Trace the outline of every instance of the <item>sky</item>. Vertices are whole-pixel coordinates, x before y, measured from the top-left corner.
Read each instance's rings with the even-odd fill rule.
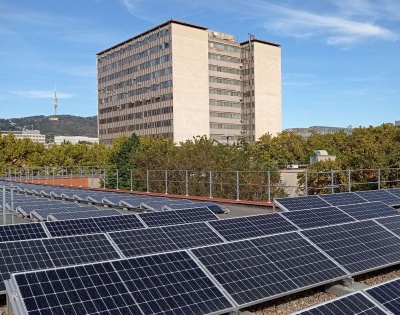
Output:
[[[0,118],[12,118],[54,114],[53,100],[55,88],[59,99],[58,114],[93,116],[97,114],[96,55],[103,50],[171,19],[178,20],[207,27],[212,30],[235,35],[238,41],[247,40],[249,32],[259,39],[280,44],[282,52],[282,128],[321,126],[377,126],[400,119],[400,1],[394,0],[198,0],[73,0],[64,1],[43,0],[0,0]]]

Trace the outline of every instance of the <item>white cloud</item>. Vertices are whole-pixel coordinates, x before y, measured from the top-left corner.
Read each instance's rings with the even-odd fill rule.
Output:
[[[28,91],[20,91],[13,93],[21,97],[33,99],[53,99],[54,97],[54,91],[40,90],[32,90]],[[57,97],[61,99],[67,99],[72,98],[75,96],[73,94],[65,93],[57,93]]]

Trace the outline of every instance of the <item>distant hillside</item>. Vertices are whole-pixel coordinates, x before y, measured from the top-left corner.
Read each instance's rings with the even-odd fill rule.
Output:
[[[20,131],[24,128],[29,129],[40,130],[41,134],[45,134],[47,139],[52,138],[56,135],[69,136],[80,136],[97,137],[97,116],[87,117],[83,117],[68,115],[57,115],[58,121],[49,120],[50,117],[56,117],[54,116],[34,116],[18,118],[4,119],[0,119],[0,131]]]

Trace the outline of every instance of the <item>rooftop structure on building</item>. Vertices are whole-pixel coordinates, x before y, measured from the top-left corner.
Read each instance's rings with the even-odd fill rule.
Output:
[[[98,105],[99,142],[109,144],[117,137],[131,134],[172,137],[176,143],[204,135],[223,143],[232,143],[242,138],[252,142],[267,132],[275,134],[281,131],[281,54],[280,45],[249,36],[249,40],[239,42],[231,35],[210,30],[205,27],[171,20],[97,53]]]
[[[46,136],[42,134],[41,134],[39,130],[23,130],[21,131],[11,131],[15,138],[18,140],[24,139],[26,138],[30,139],[34,142],[43,143],[43,145],[46,141]],[[7,135],[10,131],[1,131],[2,135]]]

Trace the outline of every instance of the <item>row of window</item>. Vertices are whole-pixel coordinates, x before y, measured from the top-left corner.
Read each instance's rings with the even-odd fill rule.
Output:
[[[101,73],[118,67],[131,62],[145,57],[170,47],[170,43],[169,42],[165,42],[165,43],[158,45],[152,47],[140,52],[134,54],[120,60],[116,61],[112,63],[99,68],[97,73]]]
[[[240,47],[229,45],[224,44],[216,42],[211,42],[210,40],[209,45],[209,46],[214,48],[229,51],[238,52],[240,53],[242,51]]]
[[[100,63],[108,59],[113,58],[118,55],[123,54],[128,51],[149,43],[160,38],[170,34],[170,29],[168,28],[169,29],[164,29],[152,34],[145,37],[142,37],[137,39],[132,42],[131,42],[124,47],[114,51],[113,52],[100,57],[98,59]]]
[[[214,65],[209,65],[209,70],[221,72],[235,74],[239,75],[241,74],[241,70],[227,67],[216,66]]]
[[[216,89],[210,89],[209,92],[211,94],[227,95],[230,96],[241,96],[242,93],[237,91],[224,90]]]
[[[210,123],[210,128],[213,129],[233,129],[238,130],[242,129],[242,127],[239,123],[239,125],[233,124],[222,124]]]
[[[228,79],[224,78],[214,77],[210,77],[209,80],[209,82],[220,83],[224,84],[235,85],[240,86],[241,85],[241,81],[237,80]]]
[[[211,139],[219,141],[237,141],[242,138],[243,138],[242,136],[226,135],[212,135],[211,133],[210,138]]]
[[[138,100],[126,103],[120,105],[116,105],[104,108],[99,110],[99,114],[103,114],[108,113],[119,110],[119,109],[123,110],[127,108],[131,108],[138,107],[149,104],[152,104],[173,99],[173,94],[171,93],[167,93],[169,94],[159,95],[161,96],[152,97],[142,100]]]
[[[211,59],[224,61],[228,62],[237,63],[241,63],[241,62],[240,58],[233,57],[229,56],[216,54],[212,53],[209,53],[209,58]]]
[[[238,113],[228,113],[214,112],[210,112],[210,117],[217,117],[226,118],[241,119],[242,117],[242,115]]]
[[[172,73],[172,67],[170,67],[150,73],[143,75],[139,76],[135,78],[123,81],[106,87],[101,90],[103,92],[107,91],[108,92],[114,91],[114,90],[128,86],[129,86],[135,83],[140,83],[149,80],[153,79]]]
[[[161,108],[144,111],[142,112],[132,113],[125,115],[111,117],[100,119],[98,123],[103,124],[127,120],[140,119],[144,117],[148,117],[171,113],[173,112],[173,107],[171,106],[166,106],[168,107],[163,107]]]
[[[231,102],[228,101],[214,100],[211,99],[210,101],[210,105],[220,106],[231,107],[241,108],[241,103]]]
[[[162,56],[140,64],[120,71],[111,74],[98,79],[98,84],[103,83],[126,75],[131,74],[140,70],[146,69],[168,61],[172,60],[171,55],[172,54],[169,54]]]
[[[125,92],[110,96],[107,97],[99,100],[100,103],[105,103],[107,102],[120,100],[125,98],[134,96],[147,93],[148,92],[155,91],[163,89],[170,87],[172,87],[172,80],[168,80],[160,83],[157,83],[147,87],[143,87],[132,90],[128,92]]]

